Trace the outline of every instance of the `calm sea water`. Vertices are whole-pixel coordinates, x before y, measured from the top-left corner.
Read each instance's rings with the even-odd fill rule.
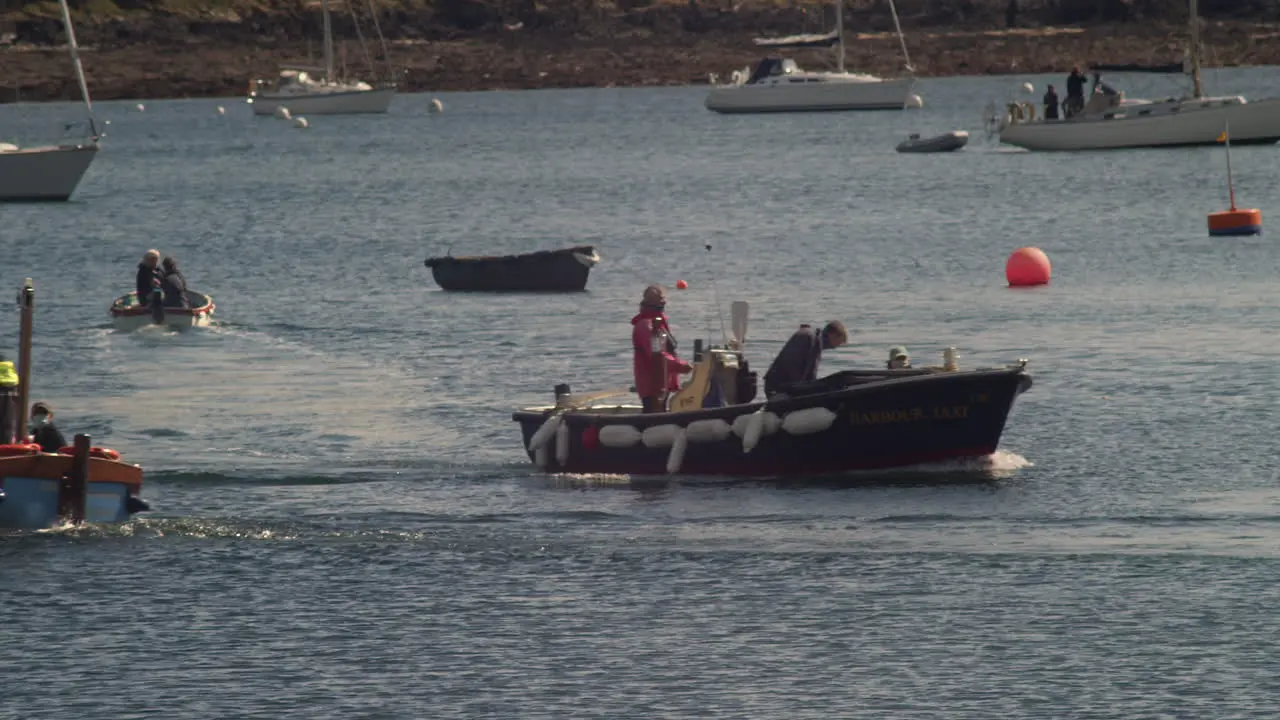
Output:
[[[0,292],[32,276],[38,292],[34,396],[52,403],[64,432],[84,432],[145,466],[153,514],[125,526],[0,537],[0,717],[206,718],[743,717],[759,718],[1258,717],[1271,712],[1276,694],[1280,551],[1276,251],[1271,238],[1208,239],[1204,216],[1227,205],[1222,149],[1050,154],[998,151],[982,137],[981,107],[1062,77],[924,80],[922,111],[722,118],[702,109],[702,89],[554,91],[439,95],[446,112],[428,115],[429,95],[400,97],[387,117],[317,117],[302,131],[229,100],[99,104],[109,136],[71,204],[0,207]],[[527,464],[510,410],[549,399],[557,381],[585,390],[629,383],[628,323],[644,283],[691,283],[671,296],[670,315],[683,342],[720,332],[716,311],[737,298],[751,302],[749,357],[762,368],[797,323],[844,319],[854,342],[824,358],[824,371],[880,365],[896,343],[926,363],[954,344],[966,366],[1029,360],[1037,385],[1015,405],[1000,453],[985,462],[930,473],[780,484],[548,478]],[[590,243],[604,255],[585,296],[483,297],[440,293],[422,262],[428,255],[511,252]],[[106,307],[131,286],[136,261],[151,246],[179,258],[193,287],[215,296],[219,325],[201,333],[111,332]],[[1235,149],[1237,198],[1270,218],[1280,205],[1280,147]],[[70,105],[0,106],[0,141],[51,139],[80,109]],[[1013,248],[1039,245],[1055,263],[1052,286],[1025,292],[1003,287],[1003,262]],[[962,128],[974,138],[959,154],[902,156],[892,149],[905,134]],[[1211,76],[1210,90],[1264,97],[1276,82],[1274,68]],[[1135,97],[1174,93],[1166,79],[1115,78]],[[4,346],[17,351],[16,311]]]

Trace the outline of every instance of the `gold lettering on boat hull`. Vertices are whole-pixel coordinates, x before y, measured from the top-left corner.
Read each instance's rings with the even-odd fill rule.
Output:
[[[950,406],[935,406],[927,408],[907,408],[887,410],[877,410],[863,411],[855,409],[851,411],[851,422],[855,425],[880,425],[922,421],[923,420],[964,420],[968,419],[969,405],[952,405]]]

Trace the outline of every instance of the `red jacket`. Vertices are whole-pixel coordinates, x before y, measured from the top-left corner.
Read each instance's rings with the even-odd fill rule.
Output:
[[[641,397],[656,397],[664,388],[655,387],[653,361],[651,348],[651,326],[653,318],[657,318],[663,328],[670,332],[665,315],[651,310],[643,310],[632,318],[633,329],[634,377],[637,395]],[[663,352],[667,362],[667,382],[665,391],[677,391],[680,387],[679,378],[681,369],[687,365],[672,352]]]

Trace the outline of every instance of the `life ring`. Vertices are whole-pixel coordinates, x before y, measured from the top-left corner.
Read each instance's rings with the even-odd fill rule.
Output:
[[[90,456],[110,460],[119,460],[120,454],[116,451],[112,449],[99,447],[90,447]],[[65,446],[58,449],[58,453],[66,455],[75,455],[75,446]]]
[[[40,445],[33,443],[23,443],[19,444],[4,444],[0,445],[0,457],[6,457],[32,455],[40,453],[41,449]]]
[[[1007,117],[1010,124],[1020,122],[1025,119],[1023,109],[1020,103],[1009,103],[1007,110]]]

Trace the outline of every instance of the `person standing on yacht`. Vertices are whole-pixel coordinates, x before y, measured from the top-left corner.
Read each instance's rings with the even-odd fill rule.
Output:
[[[1060,101],[1054,86],[1051,84],[1047,86],[1047,90],[1043,98],[1044,108],[1044,116],[1046,120],[1059,120],[1059,105]]]
[[[1084,91],[1088,80],[1077,65],[1073,67],[1072,71],[1067,80],[1066,117],[1070,118],[1083,110],[1086,101]]]

